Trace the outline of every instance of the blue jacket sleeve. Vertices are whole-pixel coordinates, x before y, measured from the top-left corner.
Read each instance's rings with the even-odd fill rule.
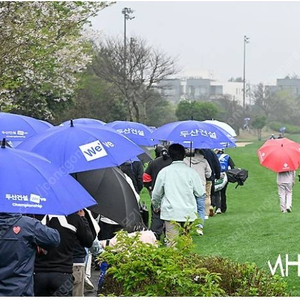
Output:
[[[60,235],[58,231],[47,226],[42,224],[41,222],[37,220],[33,220],[34,224],[34,243],[44,248],[51,247],[57,247],[60,243]]]

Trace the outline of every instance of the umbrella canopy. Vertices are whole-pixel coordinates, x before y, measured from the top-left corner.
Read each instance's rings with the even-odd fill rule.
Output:
[[[148,162],[153,160],[151,153],[151,151],[145,146],[140,146],[144,151],[145,152],[137,156],[137,160],[138,159],[144,164]],[[134,158],[133,160],[135,160]]]
[[[120,133],[124,135],[138,145],[143,146],[152,146],[158,143],[158,141],[153,140],[151,136],[152,130],[147,126],[141,123],[136,122],[124,121],[113,121],[115,122],[107,123],[106,126],[113,128]]]
[[[64,173],[47,160],[39,155],[16,149],[6,147],[3,141],[0,150],[0,212],[28,214],[43,214],[66,215],[73,213],[81,209],[95,204],[95,201],[73,177]]]
[[[0,139],[6,138],[6,140],[13,142],[14,146],[16,146],[25,140],[36,134],[44,131],[51,127],[54,127],[50,123],[30,117],[26,116],[9,113],[0,112],[0,129],[1,127],[0,135]]]
[[[259,158],[260,164],[270,169],[275,172],[279,172],[292,171],[298,169],[300,162],[300,144],[286,138],[280,139],[271,139],[265,142],[257,151],[258,156]]]
[[[135,225],[141,224],[141,217],[136,196],[132,188],[127,181],[122,171],[118,168],[104,168],[106,169],[101,169],[77,173],[74,175],[78,182],[95,198],[99,205],[91,206],[90,210],[109,218],[123,226],[127,230],[131,231]]]
[[[19,145],[17,148],[34,152],[43,156],[60,167],[67,169],[68,173],[78,172],[121,165],[122,163],[135,157],[144,151],[131,141],[111,128],[103,126],[99,127],[83,125],[74,125],[71,121],[71,126],[57,126],[42,133],[36,135]]]
[[[215,120],[207,120],[203,121],[203,122],[215,125],[221,128],[227,132],[228,132],[229,135],[233,137],[237,136],[235,130],[228,124],[227,123]]]
[[[90,125],[105,125],[106,123],[100,120],[89,118],[80,118],[76,119],[73,119],[73,124]],[[60,124],[60,126],[63,125],[61,126],[65,125],[70,126],[70,120],[68,120]]]
[[[193,120],[189,120],[185,121],[180,121],[166,124],[156,129],[152,134],[153,138],[160,140],[164,140],[172,142],[179,143],[186,147],[193,148],[206,148],[210,149],[214,148],[218,148],[235,147],[234,138],[228,135],[228,133],[215,125]]]

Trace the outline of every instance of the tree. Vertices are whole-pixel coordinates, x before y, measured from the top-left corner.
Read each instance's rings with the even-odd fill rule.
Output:
[[[268,117],[270,114],[272,110],[273,103],[273,99],[275,94],[274,91],[272,94],[272,91],[264,86],[263,83],[259,83],[258,85],[254,87],[253,95],[254,99],[254,105],[260,108],[263,113]]]
[[[176,73],[175,59],[171,58],[163,52],[146,45],[145,40],[138,38],[130,38],[129,47],[124,54],[124,44],[122,40],[117,38],[107,38],[102,40],[95,46],[97,54],[93,66],[95,74],[104,80],[115,85],[121,93],[127,108],[129,119],[138,122],[145,122],[147,119],[147,113],[146,111],[147,103],[151,98],[151,91],[155,86],[159,82],[167,77]],[[126,70],[125,67],[125,59],[124,55],[126,55]]]
[[[84,27],[89,24],[89,18],[108,5],[106,2],[66,1],[62,2],[50,1],[43,2],[37,1],[1,1],[0,6],[0,81],[1,109],[13,105],[15,111],[45,119],[49,119],[53,116],[50,108],[51,104],[70,100],[76,85],[78,73],[82,71],[91,60],[91,45],[84,36],[88,36],[88,32],[82,33]]]
[[[146,124],[158,127],[164,124],[172,122],[177,121],[177,116],[176,118],[175,112],[176,106],[169,101],[162,98],[160,94],[156,91],[152,91],[152,96],[147,103],[146,109],[147,113],[147,120]]]
[[[257,131],[258,136],[258,140],[261,140],[261,132],[262,128],[266,125],[266,116],[262,115],[259,115],[255,116],[252,122],[252,127],[256,129]]]
[[[208,102],[204,102],[194,101],[191,102],[187,101],[180,101],[177,107],[176,111],[176,115],[179,121],[180,120],[189,120],[192,118],[195,120],[203,121],[209,119],[215,119],[219,111],[217,106],[212,103]]]
[[[54,123],[59,124],[64,121],[83,117],[97,119],[107,123],[116,120],[122,120],[126,119],[126,110],[118,91],[114,87],[93,74],[88,67],[88,70],[82,74],[81,79],[79,82],[78,87],[75,91],[72,103],[64,105],[63,109],[58,108],[55,112],[56,117]]]
[[[218,113],[216,119],[223,122],[227,123],[234,128],[237,134],[239,133],[239,128],[243,128],[244,122],[244,112],[243,107],[239,105],[237,101],[233,100],[232,101],[232,96],[226,94],[214,99],[211,100],[213,104],[215,104],[218,108]],[[247,113],[248,115],[248,111],[246,111]]]

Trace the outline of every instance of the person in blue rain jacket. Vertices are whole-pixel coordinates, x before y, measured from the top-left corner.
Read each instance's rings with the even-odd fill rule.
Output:
[[[34,296],[33,279],[34,263],[38,247],[42,247],[44,252],[50,247],[57,247],[60,242],[60,236],[58,231],[41,224],[41,222],[33,218],[16,214],[0,213],[0,296]]]

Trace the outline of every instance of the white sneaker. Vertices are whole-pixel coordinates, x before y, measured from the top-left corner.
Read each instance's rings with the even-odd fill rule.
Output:
[[[199,235],[201,235],[202,237],[203,233],[203,229],[201,228],[197,228],[196,231],[198,234]]]
[[[209,216],[205,216],[205,220],[209,219]]]
[[[216,214],[222,214],[221,209],[219,207],[216,211]]]

